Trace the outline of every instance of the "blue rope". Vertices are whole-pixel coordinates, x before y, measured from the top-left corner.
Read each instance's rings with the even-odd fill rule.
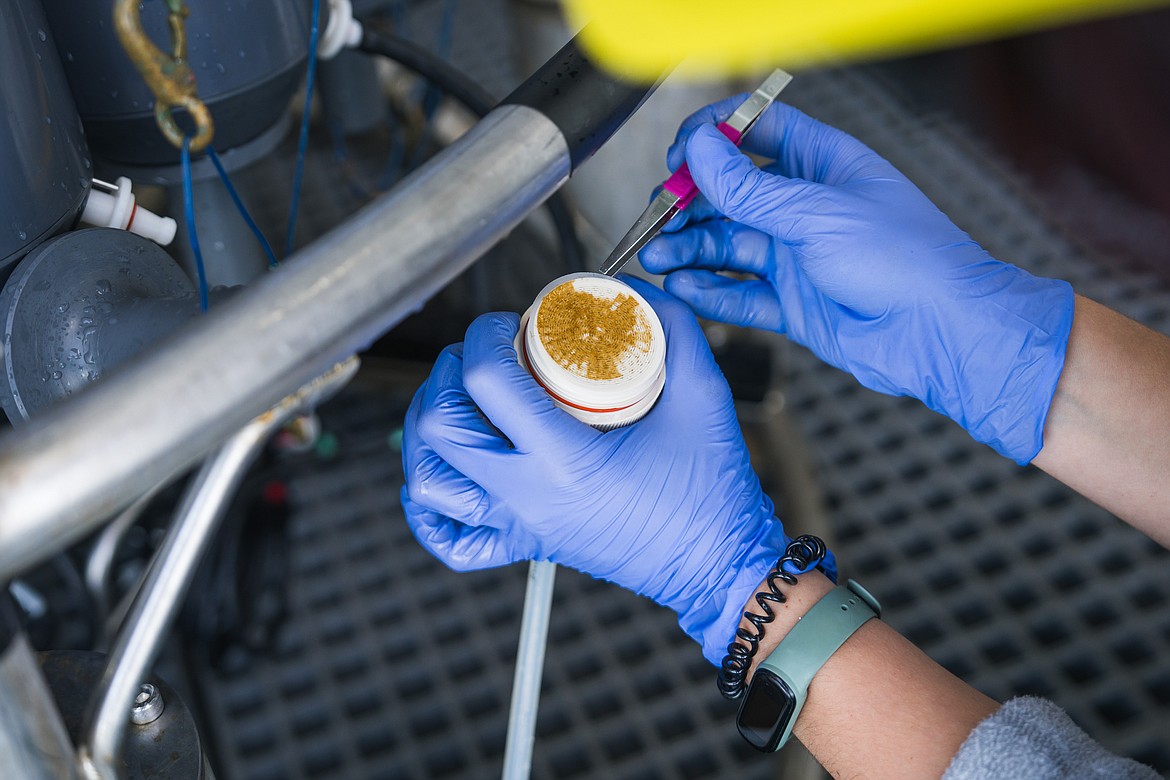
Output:
[[[240,198],[218,156],[210,145],[207,149],[207,153],[237,209],[246,223],[261,245],[268,258],[268,265],[270,269],[277,267],[278,261],[272,248],[265,236],[253,219]]]
[[[457,9],[458,0],[446,0],[438,31],[436,46],[436,55],[445,60],[449,55],[453,36],[454,21]],[[443,91],[428,83],[427,88],[427,93],[424,100],[423,113],[428,122],[432,119],[443,96]]]
[[[308,142],[311,104],[314,82],[320,11],[320,0],[313,0],[309,44],[309,58],[304,101],[291,203],[287,227],[284,253],[286,257],[292,253],[295,239],[295,233],[304,163]]]
[[[335,159],[345,175],[352,196],[362,202],[367,201],[373,196],[359,179],[349,158],[344,133],[338,120],[329,121],[327,128],[332,141]]]
[[[389,5],[389,12],[393,29],[398,36],[408,39],[410,38],[410,33],[408,27],[409,21],[408,12],[408,4],[407,0],[396,0]]]
[[[406,147],[399,119],[391,112],[389,119],[390,145],[383,171],[378,183],[379,190],[385,191],[391,188],[401,175],[403,165],[405,161],[405,151]]]
[[[190,137],[185,137],[181,151],[181,159],[186,227],[188,238],[194,257],[196,269],[201,310],[205,312],[209,309],[208,288],[203,260],[197,237],[194,209],[190,154]]]
[[[421,100],[421,109],[425,123],[418,140],[412,152],[409,169],[413,170],[423,164],[432,130],[432,121],[443,96],[443,91],[428,82],[424,82]],[[439,25],[436,43],[436,53],[439,58],[446,59],[449,55],[453,37],[454,23],[459,0],[445,0],[443,12]]]

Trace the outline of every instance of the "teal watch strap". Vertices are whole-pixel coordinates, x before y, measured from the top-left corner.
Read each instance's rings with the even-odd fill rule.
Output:
[[[784,680],[796,697],[795,707],[777,747],[782,746],[787,740],[806,698],[808,688],[814,676],[843,643],[862,625],[872,618],[880,617],[880,605],[862,586],[849,579],[846,584],[837,586],[818,601],[788,632],[769,656],[760,663],[759,669],[766,669]]]

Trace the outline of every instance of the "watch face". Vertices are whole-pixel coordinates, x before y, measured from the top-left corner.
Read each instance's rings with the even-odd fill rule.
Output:
[[[737,726],[740,732],[751,745],[762,751],[770,752],[776,750],[781,737],[795,709],[796,698],[789,686],[778,676],[766,669],[757,669],[740,708],[737,720]]]

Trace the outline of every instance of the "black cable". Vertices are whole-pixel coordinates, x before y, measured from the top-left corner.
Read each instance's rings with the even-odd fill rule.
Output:
[[[783,569],[785,563],[792,563],[798,571],[806,571],[813,567],[819,567],[827,553],[827,548],[821,538],[810,535],[803,535],[793,540],[768,574],[766,581],[768,590],[756,593],[754,598],[764,614],[745,611],[742,616],[756,629],[754,633],[743,627],[737,627],[734,640],[729,646],[720,668],[717,681],[718,688],[725,698],[735,700],[741,697],[745,690],[745,679],[765,632],[765,626],[776,618],[771,603],[782,604],[787,600],[776,583],[780,579],[790,586],[798,585],[796,577]]]
[[[367,24],[363,24],[363,34],[359,49],[367,53],[387,57],[421,76],[433,85],[465,105],[472,113],[481,118],[487,115],[497,104],[496,99],[469,76],[425,48],[397,36],[376,32]],[[584,257],[568,205],[560,192],[552,194],[545,203],[553,223],[567,268],[570,272],[585,271]]]
[[[571,213],[564,197],[558,191],[548,198],[545,203],[557,233],[562,252],[569,272],[582,272],[586,271],[584,255],[573,222]]]
[[[413,71],[435,86],[461,102],[476,115],[483,117],[496,106],[497,100],[486,90],[456,67],[419,45],[394,35],[379,33],[363,22],[363,35],[360,45],[362,51],[387,57]]]

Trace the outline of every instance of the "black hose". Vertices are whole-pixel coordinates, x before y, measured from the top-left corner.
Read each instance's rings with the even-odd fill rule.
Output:
[[[583,31],[568,42],[504,99],[501,103],[527,106],[540,112],[559,128],[568,145],[572,171],[576,170],[597,151],[637,110],[655,89],[654,83],[637,83],[625,81],[593,63],[578,43]]]
[[[460,102],[481,119],[497,106],[496,99],[469,76],[425,48],[396,36],[373,31],[364,23],[360,49],[367,53],[387,57],[421,76],[434,86]],[[553,223],[567,268],[571,272],[585,271],[584,255],[573,222],[571,212],[563,195],[558,192],[550,196],[545,204]]]

